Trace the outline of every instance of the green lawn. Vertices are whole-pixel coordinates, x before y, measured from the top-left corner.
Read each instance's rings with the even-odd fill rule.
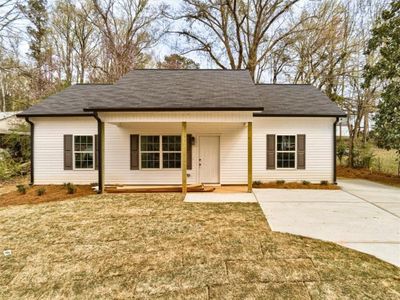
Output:
[[[2,249],[12,249],[12,257],[0,256],[0,299],[33,298],[48,299],[71,298],[75,299],[112,298],[120,299],[133,298],[192,299],[270,299],[274,298],[289,299],[347,299],[365,298],[382,299],[400,299],[400,269],[367,255],[331,243],[279,233],[271,232],[257,203],[207,204],[184,203],[180,194],[104,194],[72,200],[32,205],[0,207],[0,244]]]

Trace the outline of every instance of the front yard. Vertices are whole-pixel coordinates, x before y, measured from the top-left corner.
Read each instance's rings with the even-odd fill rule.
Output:
[[[290,299],[350,298],[398,299],[400,295],[400,273],[398,268],[367,255],[326,242],[284,234],[271,232],[257,203],[229,204],[208,204],[184,203],[180,194],[106,194],[49,203],[0,207],[0,250],[12,249],[12,255],[7,257],[0,253],[0,299],[43,298],[47,299],[66,298],[136,298],[205,299],[260,298],[267,299],[276,297]]]

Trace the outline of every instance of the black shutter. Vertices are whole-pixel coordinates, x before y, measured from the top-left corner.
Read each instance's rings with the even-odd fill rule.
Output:
[[[133,170],[139,170],[139,135],[130,135],[130,169]]]
[[[73,170],[73,136],[71,135],[64,135],[64,170]]]
[[[306,136],[303,134],[299,135],[297,135],[297,169],[305,169],[306,165]]]
[[[275,155],[276,157],[275,150],[275,135],[271,134],[267,135],[267,140],[266,158],[267,162],[266,163],[266,168],[269,169],[275,169]]]
[[[94,154],[95,166],[95,170],[98,170],[98,156],[99,158],[98,152],[99,148],[98,139],[98,135],[95,135],[94,148]]]

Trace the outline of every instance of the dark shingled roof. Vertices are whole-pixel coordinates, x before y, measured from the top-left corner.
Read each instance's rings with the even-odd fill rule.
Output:
[[[26,110],[19,114],[19,116],[29,116],[52,115],[93,115],[93,113],[84,111],[83,109],[92,103],[95,103],[99,101],[100,94],[104,93],[107,89],[108,91],[112,85],[98,84],[80,84],[76,85],[73,85],[61,91],[50,96],[38,104],[32,106]]]
[[[94,110],[115,111],[125,110],[140,111],[207,110],[238,110],[261,111],[264,106],[264,112],[255,113],[255,115],[307,115],[340,116],[344,113],[322,93],[311,85],[254,85],[247,70],[133,70],[114,84],[104,85],[94,84],[74,85],[49,97],[40,103],[31,107],[18,116],[43,116],[52,115],[56,116],[69,115],[92,115]]]
[[[183,110],[210,109],[227,109],[262,110],[262,107],[248,71],[243,70],[157,70],[149,69],[151,70],[134,70],[130,72],[115,83],[112,97],[103,98],[100,102],[91,104],[87,109],[122,109],[126,108],[134,110],[163,110],[176,109]]]
[[[346,116],[343,111],[322,92],[318,89],[311,85],[305,84],[260,84],[256,85],[262,104],[264,108],[263,112],[253,114],[257,116],[323,116],[342,117]]]

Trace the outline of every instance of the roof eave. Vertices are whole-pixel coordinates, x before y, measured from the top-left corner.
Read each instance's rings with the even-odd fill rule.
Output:
[[[254,113],[253,116],[256,117],[330,117],[334,118],[337,117],[346,117],[347,115],[343,113],[331,114],[279,114],[261,113]]]
[[[89,112],[84,112],[86,113],[66,113],[62,114],[44,113],[37,114],[33,113],[22,113],[15,115],[19,118],[34,117],[82,117],[93,116],[93,113]]]

